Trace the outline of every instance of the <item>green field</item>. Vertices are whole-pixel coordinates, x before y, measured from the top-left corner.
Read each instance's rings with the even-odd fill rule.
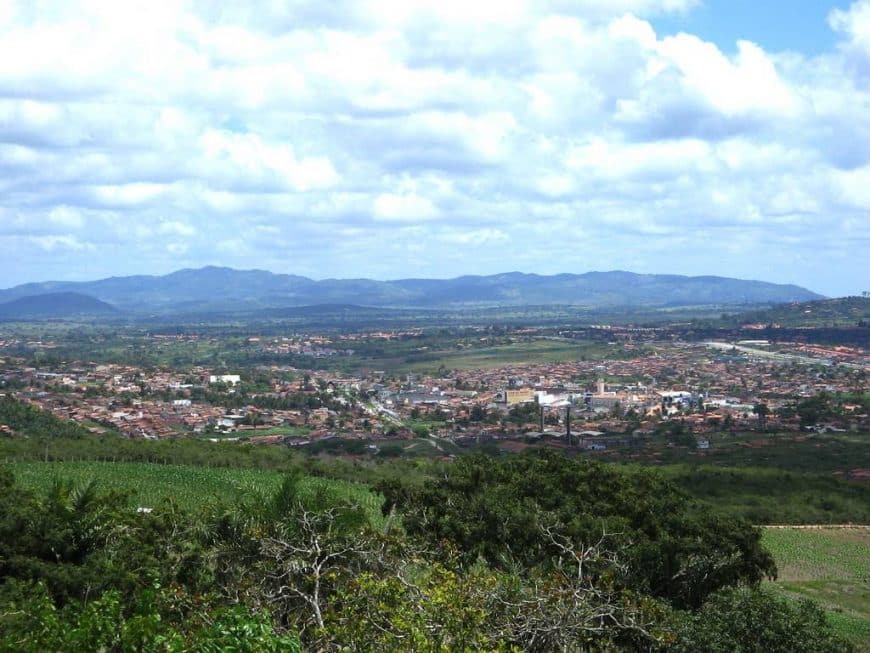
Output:
[[[817,524],[870,523],[870,484],[853,478],[853,470],[870,468],[870,433],[858,432],[830,435],[762,434],[710,434],[711,450],[698,451],[678,446],[668,447],[664,438],[655,438],[644,448],[614,449],[594,454],[595,459],[608,462],[625,462],[658,468],[690,494],[721,509],[742,515],[756,524]]]
[[[711,449],[695,455],[695,460],[703,464],[726,465],[736,467],[747,466],[770,467],[815,473],[830,472],[841,472],[845,474],[854,469],[870,467],[870,433],[855,433],[812,435],[779,434],[769,435],[749,434],[733,436],[719,435],[713,439]]]
[[[858,482],[848,482],[830,474],[807,474],[772,468],[752,467],[723,467],[678,465],[661,468],[664,473],[691,495],[720,509],[740,515],[757,524],[821,524],[870,523],[870,485]]]
[[[805,598],[815,600],[827,610],[830,618],[840,633],[853,641],[860,651],[870,651],[870,526],[860,529],[821,529],[767,528],[764,532],[764,543],[776,559],[780,577],[772,585],[789,597],[798,599]]]
[[[608,450],[597,455],[598,460],[615,462],[630,461],[645,464],[681,464],[696,466],[757,467],[787,470],[795,472],[826,473],[837,473],[846,477],[851,469],[870,468],[870,433],[865,432],[830,434],[762,433],[715,433],[704,435],[710,441],[711,449],[701,451],[684,447],[669,447],[664,437],[655,439],[643,450],[621,449]]]
[[[313,430],[309,427],[303,426],[281,426],[265,429],[260,429],[253,431],[241,433],[242,435],[259,436],[266,436],[277,435],[299,437],[308,435]]]
[[[221,502],[230,502],[252,491],[267,494],[274,492],[280,485],[283,475],[277,472],[252,469],[237,469],[139,463],[85,462],[38,462],[16,463],[8,465],[18,481],[24,487],[39,491],[47,489],[57,478],[79,483],[95,479],[100,488],[131,492],[130,503],[135,506],[152,507],[166,500],[171,500],[184,508],[199,508]],[[382,500],[364,485],[346,481],[320,478],[308,476],[302,482],[302,492],[326,491],[339,500],[353,501],[365,507],[373,524],[380,526],[384,520],[380,510]]]
[[[435,370],[442,366],[447,369],[464,370],[494,368],[522,364],[585,360],[602,360],[606,358],[623,358],[633,354],[618,347],[597,343],[542,339],[526,342],[487,347],[458,350],[454,349],[428,352],[417,357],[409,356],[404,362],[391,366],[395,369],[421,372]]]

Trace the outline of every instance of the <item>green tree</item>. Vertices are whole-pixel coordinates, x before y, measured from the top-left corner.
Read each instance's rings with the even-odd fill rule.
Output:
[[[421,424],[416,424],[411,427],[412,432],[414,433],[415,437],[422,438],[426,438],[430,436],[430,432],[429,428],[425,425]]]
[[[255,605],[269,604],[278,618],[298,626],[301,631],[324,628],[324,611],[338,584],[366,570],[366,558],[374,545],[373,532],[365,510],[356,504],[339,500],[322,487],[312,494],[300,493],[300,474],[287,475],[278,492],[271,498],[258,492],[251,493],[230,510],[220,509],[210,517],[207,529],[209,536],[208,544],[217,569],[217,582],[224,594],[241,597]]]
[[[470,455],[459,460],[440,477],[415,488],[395,482],[378,486],[386,498],[385,511],[400,508],[407,531],[436,547],[445,542],[453,543],[468,563],[481,558],[498,568],[508,568],[514,563],[526,568],[550,564],[558,552],[543,534],[545,528],[555,528],[554,533],[582,543],[597,542],[603,533],[616,534],[606,542],[615,550],[623,551],[628,572],[619,578],[626,587],[668,599],[678,606],[699,606],[712,591],[741,582],[755,584],[776,570],[772,559],[760,544],[761,531],[742,520],[693,508],[687,496],[658,474],[647,470],[615,468],[583,459],[570,459],[556,452],[543,452],[503,458]]]
[[[753,407],[753,412],[757,417],[761,428],[764,428],[767,417],[770,413],[770,409],[768,405],[764,403],[756,403]]]
[[[832,402],[832,397],[829,393],[823,392],[798,403],[795,410],[802,424],[807,425],[814,424],[834,416],[834,410]]]
[[[794,602],[770,591],[741,588],[721,592],[715,595],[695,614],[678,613],[676,622],[677,642],[669,649],[675,653],[694,653],[698,651],[718,653],[845,653],[852,650],[851,645],[835,634],[820,608],[808,601]]]

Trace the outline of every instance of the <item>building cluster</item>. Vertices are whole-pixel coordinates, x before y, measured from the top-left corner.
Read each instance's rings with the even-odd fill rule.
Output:
[[[784,430],[801,428],[796,417],[779,409],[822,392],[849,393],[866,390],[866,372],[856,369],[857,361],[866,360],[866,353],[859,349],[804,347],[801,355],[847,356],[851,366],[790,364],[742,350],[683,343],[663,343],[638,358],[510,365],[421,376],[368,372],[358,376],[328,372],[313,372],[278,366],[254,368],[257,384],[244,374],[197,367],[189,370],[146,369],[114,364],[74,364],[43,368],[25,366],[22,359],[8,358],[0,364],[0,390],[98,433],[113,430],[134,438],[232,437],[302,446],[330,437],[370,439],[415,437],[420,431],[461,444],[495,439],[527,442],[546,437],[567,442],[578,437],[590,449],[626,443],[658,433],[662,424],[677,421],[698,436],[699,446],[704,446],[706,433],[731,429],[766,428]],[[863,405],[845,406],[848,415],[829,428],[870,428]],[[305,342],[293,341],[293,347],[325,347],[326,342],[311,337]],[[262,346],[273,346],[281,340],[257,339]]]
[[[337,349],[331,346],[331,339],[321,336],[282,336],[270,338],[249,338],[248,343],[257,345],[262,352],[273,355],[298,355],[316,358],[326,358],[339,355],[350,356],[354,354],[354,350],[349,348]]]

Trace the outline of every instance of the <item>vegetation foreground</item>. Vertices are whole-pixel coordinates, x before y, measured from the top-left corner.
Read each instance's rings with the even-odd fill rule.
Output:
[[[0,470],[0,651],[294,651],[298,650],[489,651],[849,651],[852,645],[836,632],[862,635],[828,619],[815,603],[794,599],[787,581],[770,587],[761,584],[776,574],[773,550],[790,579],[795,566],[781,533],[764,532],[745,519],[694,501],[661,473],[539,453],[504,458],[466,456],[422,481],[395,476],[381,479],[375,487],[307,475],[136,463],[16,463]],[[859,548],[846,553],[846,568],[862,577]]]

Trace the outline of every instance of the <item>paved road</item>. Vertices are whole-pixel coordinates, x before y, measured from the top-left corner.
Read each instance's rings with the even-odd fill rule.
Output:
[[[706,346],[724,351],[730,351],[734,350],[762,358],[784,362],[794,362],[811,365],[820,365],[828,367],[836,365],[858,370],[865,369],[861,365],[839,362],[834,362],[828,359],[818,358],[793,354],[786,354],[748,347],[730,343],[708,341],[703,343]]]
[[[851,530],[870,530],[870,525],[854,524],[813,524],[811,525],[761,525],[762,528],[777,529],[790,529],[813,530],[840,529]]]

